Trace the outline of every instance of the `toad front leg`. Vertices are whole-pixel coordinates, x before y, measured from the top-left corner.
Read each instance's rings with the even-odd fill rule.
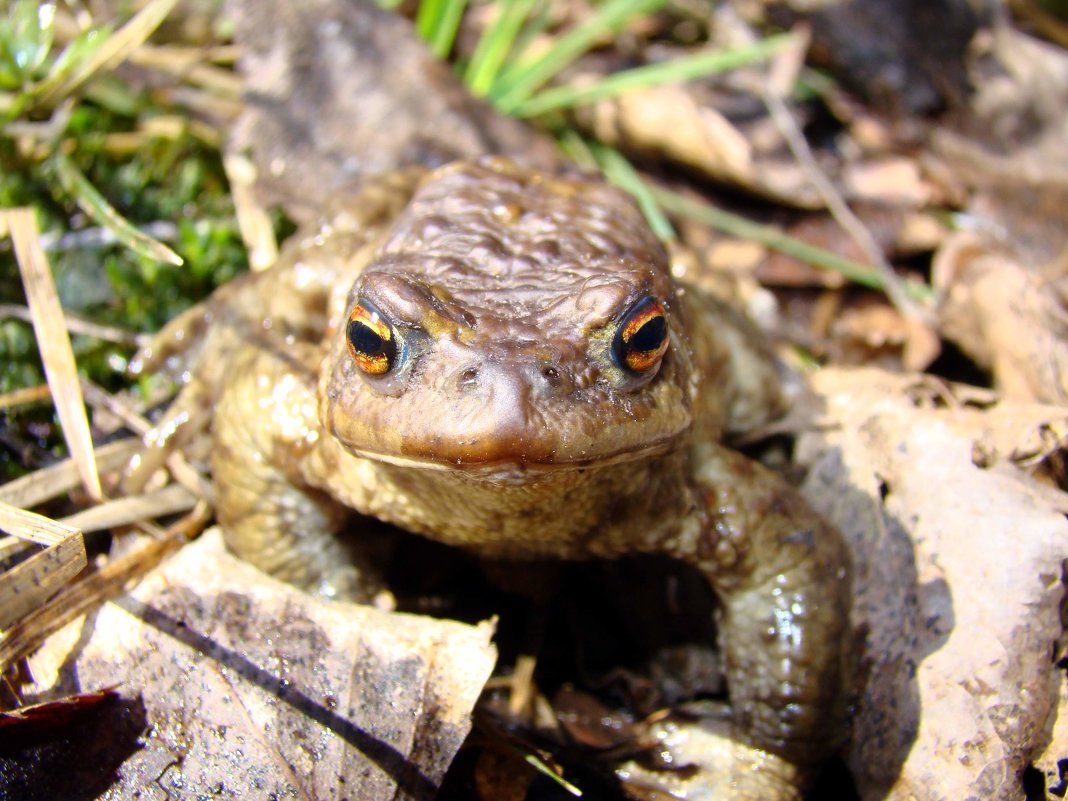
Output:
[[[235,353],[214,415],[212,465],[217,516],[227,544],[234,553],[275,577],[327,597],[370,602],[384,587],[362,537],[344,537],[339,532],[351,512],[308,482],[300,470],[321,439],[316,409],[314,370],[321,355],[316,347],[305,343],[278,342],[270,349],[247,347]]]
[[[717,767],[725,763],[729,777],[690,796],[719,801],[759,798],[776,801],[798,798],[813,769],[833,753],[844,740],[855,671],[855,639],[849,620],[851,581],[848,549],[839,532],[818,517],[781,478],[720,445],[694,446],[694,485],[703,513],[701,523],[668,544],[670,553],[703,569],[721,601],[720,634],[731,706],[730,735],[718,741],[727,744],[713,759]]]

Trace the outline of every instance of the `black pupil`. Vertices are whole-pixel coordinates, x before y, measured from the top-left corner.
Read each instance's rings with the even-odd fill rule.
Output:
[[[350,321],[347,332],[350,343],[357,352],[370,356],[376,356],[382,353],[384,349],[383,338],[367,325],[359,321]]]
[[[644,352],[656,350],[663,342],[666,335],[666,319],[662,316],[656,316],[644,323],[632,336],[628,343],[628,348],[632,351]]]

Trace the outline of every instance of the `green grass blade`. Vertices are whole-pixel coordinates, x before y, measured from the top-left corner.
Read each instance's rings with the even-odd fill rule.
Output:
[[[600,143],[588,141],[569,127],[560,134],[559,144],[564,153],[582,169],[591,172],[601,171],[609,181],[634,196],[653,230],[661,240],[674,240],[677,236],[675,230],[653,196],[650,187],[624,156],[616,150]]]
[[[591,173],[597,173],[601,168],[588,142],[572,128],[564,128],[558,135],[558,143],[564,154],[582,170]]]
[[[637,201],[643,213],[654,232],[661,240],[673,240],[677,237],[675,230],[657,202],[650,187],[633,166],[618,150],[598,143],[591,143],[590,146],[607,179],[612,183],[630,193]]]
[[[38,95],[47,92],[67,80],[79,66],[89,58],[112,35],[112,29],[107,26],[80,31],[59,54],[51,65],[48,75],[29,91]]]
[[[441,59],[446,59],[451,50],[468,0],[423,0],[418,9],[416,20],[417,33],[429,44],[434,55]]]
[[[498,109],[509,114],[529,98],[531,94],[588,50],[605,31],[614,31],[636,15],[653,11],[663,6],[667,0],[610,0],[600,7],[594,17],[558,38],[548,51],[530,63],[516,63],[507,69],[489,93]]]
[[[473,94],[480,97],[486,96],[500,73],[501,67],[510,52],[523,25],[531,14],[538,0],[502,0],[499,4],[500,10],[497,17],[483,33],[464,73],[463,80]]]
[[[550,11],[550,0],[543,0],[536,5],[536,10],[527,21],[520,31],[512,48],[510,56],[502,66],[502,70],[494,82],[495,86],[504,73],[511,69],[514,65],[528,62],[530,59],[524,56],[533,43],[549,29],[552,19]]]
[[[549,767],[543,759],[535,753],[530,752],[523,755],[524,760],[538,771],[554,782],[573,796],[577,798],[584,796],[582,790],[567,780]],[[517,753],[523,753],[518,749],[512,749]]]
[[[432,51],[439,58],[446,59],[451,51],[467,4],[467,0],[450,0],[445,5],[444,14],[435,32],[434,36],[430,41]]]
[[[416,31],[423,40],[429,42],[433,36],[435,30],[443,13],[443,5],[448,0],[422,0],[417,11],[415,21]]]
[[[574,106],[617,95],[631,89],[680,82],[723,72],[767,59],[793,45],[796,39],[795,34],[780,34],[743,47],[712,52],[705,52],[615,73],[589,86],[561,86],[548,89],[517,106],[514,113],[521,117],[529,117],[555,110]]]
[[[53,169],[62,187],[91,219],[110,230],[121,243],[143,257],[179,266],[183,263],[182,258],[161,242],[143,233],[121,215],[96,189],[66,155],[57,152],[48,162]]]
[[[0,85],[11,90],[31,81],[45,62],[52,48],[54,6],[39,3],[34,0],[15,0],[6,10],[6,18],[0,18]]]
[[[769,227],[730,213],[706,203],[695,201],[665,189],[651,188],[651,196],[666,211],[691,218],[736,237],[756,242],[822,269],[834,271],[856,284],[880,291],[885,291],[885,283],[879,271],[826,250],[809,244]],[[905,292],[913,299],[922,303],[934,303],[935,293],[928,285],[911,280],[904,282]]]
[[[630,192],[636,197],[652,227],[661,238],[668,239],[674,237],[674,230],[663,215],[664,211],[696,220],[737,238],[756,242],[822,269],[834,271],[856,284],[880,291],[885,291],[885,283],[881,273],[875,268],[850,260],[830,251],[811,245],[777,230],[715,207],[646,183],[623,156],[613,149],[601,144],[588,142],[573,131],[567,129],[560,138],[561,149],[585,170],[599,166],[610,181]],[[934,289],[923,283],[907,279],[904,283],[906,293],[917,302],[931,304],[936,300]],[[659,223],[654,221],[658,217],[663,218],[666,228],[662,230]],[[656,208],[651,214],[650,207]]]

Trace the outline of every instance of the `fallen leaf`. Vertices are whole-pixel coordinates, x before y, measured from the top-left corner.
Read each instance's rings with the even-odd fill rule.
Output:
[[[988,470],[973,463],[973,446],[985,433],[991,411],[972,407],[918,408],[910,398],[917,379],[876,370],[825,370],[814,375],[813,385],[825,404],[818,431],[802,436],[798,457],[812,465],[804,490],[811,503],[841,528],[854,550],[856,594],[853,622],[866,630],[866,675],[854,722],[849,762],[863,800],[1016,799],[1022,796],[1021,776],[1050,721],[1058,678],[1050,657],[1062,630],[1060,607],[1065,595],[1062,564],[1068,549],[1068,522],[1033,492],[1028,475],[1007,463]],[[998,414],[1013,415],[1013,404],[1005,401]],[[1062,418],[1064,409],[1049,408],[1049,418]]]
[[[969,120],[960,131],[940,130],[933,139],[934,149],[973,191],[960,232],[949,238],[937,254],[933,267],[933,283],[942,296],[940,315],[942,333],[979,364],[991,371],[1001,391],[1010,398],[1061,403],[1068,401],[1068,267],[1064,210],[1068,195],[1068,119],[1063,110],[1068,99],[1068,54],[1004,26],[997,26],[990,54],[975,65],[985,76],[973,100]]]
[[[30,730],[35,733],[45,730],[58,730],[66,726],[81,713],[115,697],[114,688],[105,688],[100,690],[76,695],[50,702],[20,707],[4,712],[0,712],[0,747],[15,737],[25,737]]]
[[[701,102],[683,86],[663,85],[646,89],[629,90],[616,98],[596,102],[575,110],[576,122],[604,143],[629,151],[654,152],[717,179],[790,205],[810,208],[820,206],[822,202],[803,171],[788,155],[756,157],[749,137],[718,110]]]
[[[915,160],[897,155],[846,164],[843,173],[843,183],[846,190],[853,199],[909,208],[922,208],[931,202],[934,192],[922,175]]]
[[[431,799],[470,726],[470,713],[495,660],[489,623],[477,627],[379,611],[369,607],[323,602],[269,578],[227,553],[216,530],[180,551],[125,596],[101,608],[94,617],[71,624],[84,632],[65,663],[46,651],[70,640],[59,635],[30,660],[36,675],[48,673],[45,664],[63,664],[49,693],[63,693],[74,680],[78,689],[117,685],[122,696],[141,700],[150,728],[122,767],[111,798],[203,788],[237,798],[294,797],[324,799]]]
[[[1058,281],[1047,281],[1040,272],[1023,264],[1016,255],[1002,246],[970,232],[953,236],[937,254],[933,269],[933,280],[942,297],[939,315],[941,332],[979,364],[992,372],[999,390],[1008,398],[1024,401],[1032,400],[1060,403],[1068,401],[1068,313]]]
[[[1048,796],[1063,798],[1068,790],[1068,677],[1061,673],[1056,716],[1048,741],[1043,750],[1035,759],[1034,766],[1042,774]]]
[[[55,801],[59,799],[91,799],[103,795],[118,778],[119,768],[138,750],[138,737],[146,725],[143,708],[137,699],[127,700],[108,690],[53,702],[35,708],[28,713],[34,720],[0,728],[0,798],[16,801]],[[145,801],[166,798],[161,788],[155,786],[140,796]]]
[[[907,0],[776,0],[766,3],[766,12],[776,24],[789,26],[803,20],[812,27],[813,62],[833,71],[836,78],[885,112],[931,112],[960,99],[967,92],[967,77],[962,58],[980,22],[980,5],[960,2],[915,4]]]

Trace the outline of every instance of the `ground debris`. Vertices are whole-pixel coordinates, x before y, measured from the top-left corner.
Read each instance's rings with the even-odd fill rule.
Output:
[[[942,333],[993,374],[999,388],[1009,398],[1064,403],[1068,398],[1068,320],[1064,299],[1068,293],[1067,239],[1063,215],[1068,193],[1068,115],[1063,114],[1068,97],[1068,54],[1005,27],[991,37],[988,54],[977,61],[976,69],[984,68],[968,124],[960,131],[941,130],[932,140],[936,150],[974,191],[959,232],[945,242],[935,258],[932,279],[942,298],[940,316]]]
[[[379,612],[373,608],[322,602],[268,577],[228,555],[216,531],[188,546],[128,593],[61,632],[29,661],[42,696],[115,685],[124,702],[142,704],[148,729],[129,733],[136,743],[110,791],[113,797],[149,796],[191,788],[213,788],[223,798],[284,797],[345,798],[358,786],[360,799],[430,799],[470,727],[470,712],[495,661],[491,625],[474,626]]]
[[[949,407],[915,403],[923,379],[871,370],[824,370],[813,382],[825,405],[820,433],[801,438],[801,460],[813,464],[805,487],[810,502],[837,523],[853,544],[856,567],[855,623],[866,632],[866,670],[848,758],[863,799],[1018,799],[1021,795],[1021,777],[1055,712],[1056,689],[1061,678],[1054,665],[1055,645],[1064,633],[1060,610],[1065,596],[1062,562],[1068,550],[1068,526],[1060,509],[1050,507],[1047,493],[1064,494],[1054,486],[1036,492],[1033,475],[1004,461],[984,466],[975,464],[975,445],[994,436],[1006,456],[1013,451],[1011,429],[1021,441],[1050,421],[1064,420],[1064,407],[1018,407],[1008,400],[988,409],[954,403],[951,387],[942,395]]]

